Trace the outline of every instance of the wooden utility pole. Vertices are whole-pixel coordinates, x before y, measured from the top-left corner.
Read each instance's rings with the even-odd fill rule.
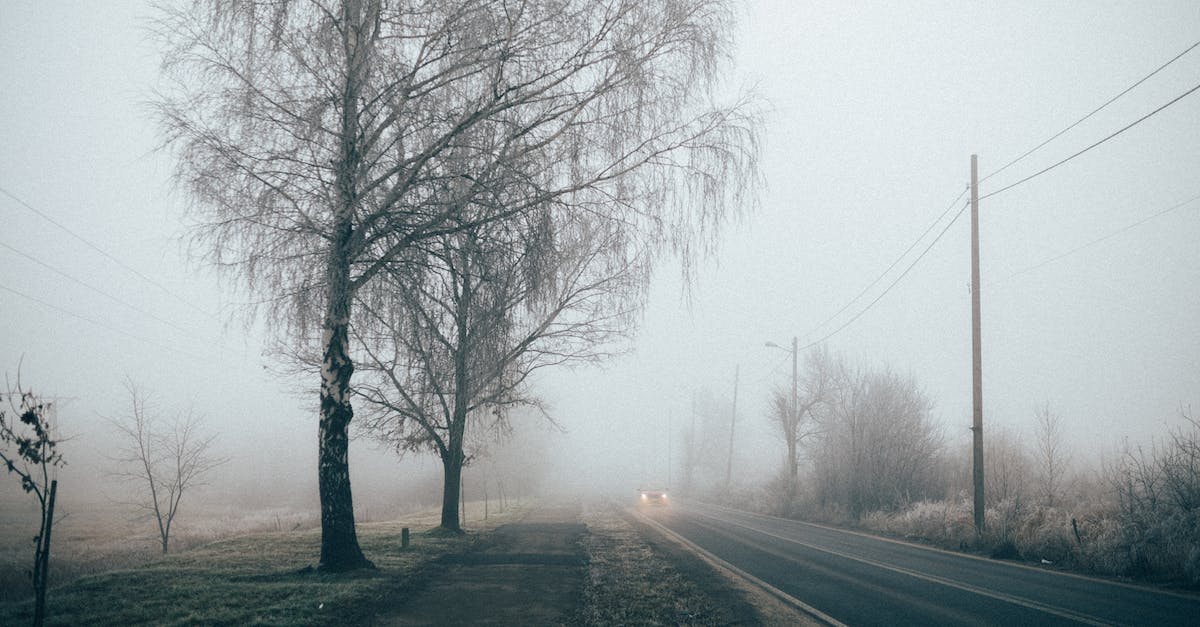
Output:
[[[977,155],[972,155],[970,163],[971,184],[970,189],[971,217],[971,281],[972,329],[973,439],[974,526],[977,536],[983,536],[985,525],[984,460],[983,437],[982,382],[981,347],[981,305],[980,296],[978,184]]]
[[[725,487],[727,493],[731,482],[731,477],[732,463],[734,451],[734,439],[737,411],[737,404],[738,382],[740,371],[740,365],[735,367],[735,375],[730,429],[729,448],[727,462],[727,468],[725,480]]]

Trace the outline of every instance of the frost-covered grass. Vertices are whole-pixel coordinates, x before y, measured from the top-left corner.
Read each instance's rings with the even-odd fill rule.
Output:
[[[583,518],[589,530],[581,541],[589,560],[587,579],[584,585],[582,606],[571,622],[584,625],[718,625],[729,624],[729,620],[707,594],[648,544],[614,506],[593,504],[585,509]]]
[[[162,558],[161,546],[154,519],[132,509],[109,503],[100,503],[61,509],[56,515],[51,548],[50,581],[52,587],[66,584],[83,576],[143,565]],[[317,513],[296,508],[272,507],[252,510],[210,508],[200,512],[185,511],[188,516],[177,519],[171,533],[171,553],[177,553],[224,538],[253,533],[312,529],[318,524]],[[37,509],[18,506],[5,513],[0,522],[0,602],[18,601],[33,596],[26,572],[32,561],[32,536],[37,527]]]
[[[986,532],[981,541],[976,541],[970,502],[961,498],[955,500],[918,502],[899,512],[871,512],[857,521],[860,527],[952,549],[970,548],[985,554],[1096,574],[1163,582],[1175,582],[1194,587],[1200,586],[1200,511],[1177,511],[1141,524],[1129,521],[1117,504],[1098,502],[1067,507],[1031,506],[1004,500],[986,511]]]
[[[78,577],[72,582],[51,588],[48,597],[48,624],[67,625],[182,624],[351,624],[365,620],[418,569],[444,554],[467,550],[483,531],[521,517],[523,510],[516,508],[492,515],[487,523],[471,525],[475,529],[462,536],[437,533],[438,511],[409,515],[397,521],[359,524],[357,533],[364,552],[376,564],[377,570],[338,575],[316,573],[304,568],[315,564],[319,554],[320,532],[316,528],[243,534],[178,551],[164,557],[159,554],[132,568],[111,562],[117,569]],[[32,620],[32,602],[28,600],[0,601],[0,625],[26,624]],[[410,549],[401,549],[402,527],[413,529]]]

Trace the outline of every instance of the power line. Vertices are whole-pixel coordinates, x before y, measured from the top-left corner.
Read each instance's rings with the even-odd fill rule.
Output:
[[[29,295],[4,285],[0,283],[0,290],[4,290],[17,296],[39,304],[62,314],[88,323],[157,348],[181,354],[200,362],[206,362],[207,360],[185,350],[169,347],[140,336],[132,334],[92,318],[67,310],[42,299]]]
[[[1055,163],[1013,183],[999,189],[980,196],[980,200],[995,196],[1050,171],[1108,141],[1158,113],[1200,89],[1200,83],[1154,110],[1106,137],[1075,153]]]
[[[945,227],[939,233],[935,238],[907,268],[880,294],[863,309],[850,319],[834,330],[818,340],[809,343],[796,350],[803,351],[820,344],[829,339],[852,324],[860,318],[893,289],[910,272],[957,221],[969,205],[965,202],[962,207]]]
[[[1200,45],[1199,40],[1174,57],[1111,98],[1107,101],[1068,126],[981,179],[981,183],[1002,172],[1011,166],[1022,160],[1085,121],[1134,89]]]
[[[136,276],[145,282],[157,288],[190,308],[201,312],[211,317],[212,315],[197,305],[178,295],[159,282],[151,278],[112,255],[96,244],[85,238],[63,224],[6,189],[0,185],[0,192],[11,199],[81,242],[128,272]]]
[[[1194,202],[1200,199],[1200,194],[1190,198],[1137,221],[1124,226],[1114,231],[1031,266],[1018,271],[999,281],[995,284],[1005,283],[1025,274],[1029,273],[1100,243],[1115,237]]]
[[[123,306],[171,327],[187,335],[192,339],[197,339],[192,333],[176,324],[117,297],[71,275],[66,272],[4,242],[0,241],[0,246],[9,250],[87,289]]]
[[[953,208],[969,190],[967,186],[946,208],[886,269],[836,312],[808,331],[804,336],[809,336],[813,334],[844,312],[884,278],[892,269],[898,265]]]

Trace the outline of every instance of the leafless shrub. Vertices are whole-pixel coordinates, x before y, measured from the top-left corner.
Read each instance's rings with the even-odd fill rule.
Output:
[[[1117,461],[1106,468],[1106,477],[1115,499],[1115,516],[1120,528],[1119,537],[1110,539],[1111,549],[1120,558],[1113,566],[1118,574],[1188,579],[1193,584],[1200,584],[1195,557],[1200,547],[1200,492],[1200,424],[1191,416],[1190,409],[1180,411],[1186,424],[1172,430],[1167,438],[1149,448],[1125,445]]]

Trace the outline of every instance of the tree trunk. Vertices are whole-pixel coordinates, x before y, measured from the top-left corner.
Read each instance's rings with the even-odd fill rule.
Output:
[[[461,246],[460,251],[461,290],[456,307],[456,347],[454,351],[455,385],[454,402],[449,423],[447,447],[443,459],[445,476],[441,527],[446,530],[461,531],[458,507],[466,501],[461,497],[462,482],[462,470],[464,459],[463,447],[468,405],[470,397],[469,390],[470,380],[467,357],[470,350],[469,317],[472,308],[473,288],[471,281],[469,253],[466,246]]]
[[[327,317],[325,332],[327,339],[321,373],[319,436],[319,486],[322,533],[319,570],[338,572],[373,566],[363,555],[357,541],[348,463],[348,426],[354,414],[349,399],[350,382],[354,367],[348,353],[348,335],[350,300],[348,285],[349,263],[345,259],[340,265],[331,261],[330,311]],[[335,242],[333,257],[338,258],[339,242]]]
[[[329,291],[324,333],[325,345],[321,371],[319,435],[319,488],[321,507],[322,540],[319,570],[337,572],[372,566],[362,553],[357,541],[348,463],[348,426],[354,414],[349,399],[351,378],[354,368],[349,352],[348,331],[353,294],[350,284],[350,260],[349,249],[352,232],[348,211],[344,213],[331,248],[328,273]]]
[[[459,515],[460,496],[462,465],[462,455],[460,450],[457,455],[451,454],[443,460],[444,472],[444,479],[443,502],[441,518],[441,527],[446,530],[455,531],[461,531]]]
[[[57,487],[57,480],[52,480],[50,486],[48,494],[48,501],[43,504],[42,521],[41,531],[38,537],[38,542],[35,560],[35,571],[33,576],[35,591],[35,613],[33,623],[34,627],[41,627],[44,623],[46,614],[45,609],[46,595],[48,583],[48,570],[51,535]]]

